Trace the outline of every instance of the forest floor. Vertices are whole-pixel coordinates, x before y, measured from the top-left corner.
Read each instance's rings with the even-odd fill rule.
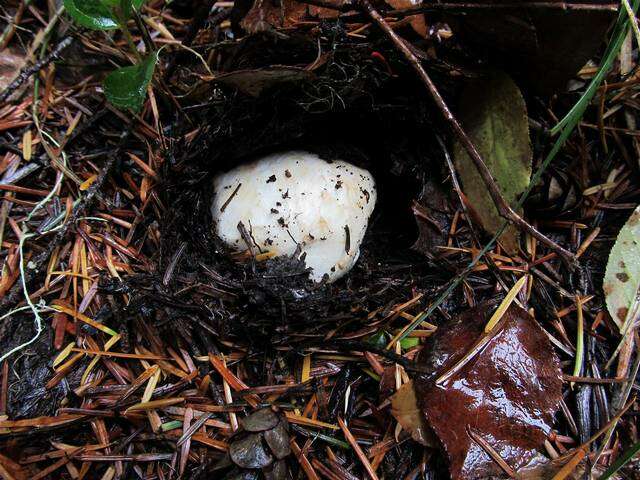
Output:
[[[640,257],[635,247],[609,255],[617,238],[638,239],[633,213],[640,202],[640,154],[637,1],[424,3],[323,0],[191,1],[6,0],[0,8],[0,476],[7,479],[323,478],[327,479],[640,478],[638,347]],[[312,151],[325,158],[342,158],[370,170],[379,183],[378,202],[354,270],[332,284],[313,284],[296,259],[269,259],[249,251],[233,253],[216,237],[210,210],[214,175],[265,153],[290,149]],[[608,284],[604,273],[612,262],[624,269],[616,274],[621,283]],[[489,180],[467,173],[487,163]],[[503,200],[511,213],[500,217],[494,203]],[[494,126],[488,141],[479,119]],[[468,89],[490,78],[486,88]]]

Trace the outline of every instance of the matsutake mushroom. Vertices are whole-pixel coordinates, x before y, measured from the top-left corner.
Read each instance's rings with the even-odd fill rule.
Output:
[[[298,252],[311,270],[310,277],[315,281],[334,281],[347,273],[358,259],[363,238],[376,202],[376,188],[374,179],[368,171],[341,160],[325,160],[312,153],[301,151],[292,151],[269,155],[215,176],[212,212],[217,236],[234,251],[250,250],[263,256],[290,256]]]

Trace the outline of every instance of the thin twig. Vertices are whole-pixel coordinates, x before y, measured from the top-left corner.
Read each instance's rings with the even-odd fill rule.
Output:
[[[384,11],[385,16],[403,17],[425,13],[446,11],[451,12],[463,12],[470,11],[540,9],[544,9],[570,11],[602,11],[617,12],[619,3],[611,3],[605,4],[584,2],[580,3],[566,2],[534,1],[532,2],[526,1],[515,3],[475,3],[471,2],[459,3],[453,3],[449,2],[421,4],[407,8]],[[345,12],[353,10],[357,7],[354,1],[347,0],[339,4],[324,0],[297,0],[298,2],[323,8]]]
[[[469,227],[472,239],[477,245],[481,245],[480,238],[473,224],[471,215],[465,202],[462,189],[458,180],[454,165],[450,154],[446,147],[444,140],[442,139],[440,135],[436,134],[435,137],[443,152],[453,185],[459,200],[463,212]],[[502,273],[491,256],[485,253],[484,258],[491,272],[495,275],[496,279],[502,288],[507,292],[509,288],[505,282]]]
[[[72,37],[67,37],[58,44],[50,54],[30,67],[24,68],[13,82],[6,87],[0,94],[0,102],[6,101],[11,95],[14,92],[26,81],[32,76],[48,65],[58,57],[62,52],[65,49],[72,43]]]
[[[517,478],[516,472],[507,463],[493,447],[482,436],[471,427],[467,425],[467,432],[474,442],[483,448],[485,451],[500,467],[510,478]]]
[[[353,435],[348,428],[346,424],[343,419],[339,416],[337,420],[339,425],[343,432],[345,438],[351,446],[360,460],[367,474],[371,480],[378,480],[378,477],[375,471]]]
[[[340,351],[353,351],[370,352],[392,361],[402,366],[405,370],[420,373],[429,373],[432,371],[422,367],[418,364],[400,355],[383,348],[377,347],[371,343],[352,340],[336,340],[324,342],[323,346],[329,348],[334,348]]]

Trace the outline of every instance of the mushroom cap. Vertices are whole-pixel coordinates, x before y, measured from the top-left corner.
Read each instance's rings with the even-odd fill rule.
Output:
[[[248,248],[238,228],[239,222],[243,224],[253,241],[252,249],[257,253],[269,253],[275,256],[291,256],[299,245],[305,257],[306,266],[312,269],[310,276],[315,281],[320,281],[326,273],[329,282],[334,281],[348,272],[359,257],[361,243],[376,202],[375,180],[368,171],[341,160],[326,161],[311,153],[303,151],[292,151],[270,155],[242,165],[215,177],[212,210],[217,235],[234,250],[241,251]]]

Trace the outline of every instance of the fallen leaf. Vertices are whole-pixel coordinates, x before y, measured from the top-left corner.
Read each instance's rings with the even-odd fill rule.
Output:
[[[264,437],[266,442],[270,449],[277,459],[281,460],[291,453],[290,446],[290,440],[287,428],[286,420],[282,419],[275,428],[264,432]]]
[[[391,401],[391,413],[403,429],[408,432],[415,441],[426,446],[432,446],[436,445],[432,433],[426,424],[421,410],[418,406],[413,383],[412,381],[401,386],[395,394],[390,397]]]
[[[450,472],[453,479],[483,479],[504,473],[482,446],[475,442],[469,434],[470,429],[481,437],[516,472],[538,458],[537,452],[552,428],[554,414],[562,397],[562,385],[560,363],[545,333],[527,312],[513,304],[505,313],[490,341],[442,384],[436,384],[436,380],[469,352],[471,347],[484,335],[483,330],[495,307],[485,303],[460,315],[438,329],[427,341],[417,362],[430,373],[422,374],[414,378],[417,400],[428,424],[439,439],[448,456]]]
[[[233,462],[240,467],[254,469],[266,467],[273,462],[273,457],[265,448],[263,442],[263,437],[261,433],[256,433],[232,442],[229,447],[229,454]]]
[[[244,429],[250,432],[262,432],[273,428],[280,422],[278,417],[270,408],[264,408],[255,412],[240,421]]]
[[[629,313],[640,300],[638,297],[640,285],[640,206],[638,206],[621,229],[611,250],[607,264],[603,284],[607,307],[612,318],[618,326],[622,330]]]
[[[273,474],[273,478],[280,478],[282,465],[277,464],[291,453],[288,423],[284,416],[275,412],[269,408],[263,408],[240,420],[242,428],[234,434],[233,438],[229,445],[229,457],[234,464],[242,468],[248,468],[252,469],[265,468]]]
[[[338,10],[328,9],[305,4],[294,0],[282,0],[278,3],[271,0],[256,0],[252,7],[240,23],[241,27],[250,34],[277,29],[290,28],[303,21],[312,19],[335,18],[341,13]],[[331,0],[337,6],[343,4],[342,0]]]
[[[412,247],[415,250],[426,255],[432,254],[437,255],[442,253],[442,250],[438,250],[438,247],[446,246],[450,228],[451,227],[452,207],[448,197],[438,183],[432,179],[427,179],[424,184],[419,198],[412,203],[412,209],[418,229],[418,238]]]
[[[461,36],[469,48],[476,49],[474,53],[487,54],[494,65],[498,65],[524,81],[539,93],[548,94],[565,87],[566,83],[594,56],[605,39],[606,32],[617,13],[605,11],[574,11],[555,9],[534,9],[506,10],[489,9],[481,11],[468,12],[464,15],[448,15],[444,18],[452,27],[455,34]],[[488,4],[514,3],[509,0],[484,0]]]
[[[427,26],[424,15],[412,15],[401,21],[402,22],[407,21],[418,35],[424,39],[427,35]],[[386,0],[387,3],[396,10],[402,10],[417,6],[422,4],[422,0]]]
[[[508,203],[514,206],[519,196],[528,185],[531,177],[532,157],[526,106],[520,90],[509,76],[500,72],[494,72],[470,84],[461,95],[459,117],[468,135],[475,145]],[[469,208],[475,213],[484,229],[491,234],[495,234],[504,222],[497,210],[489,193],[469,155],[460,143],[456,143],[454,150],[454,159],[463,184],[463,190],[469,201]],[[510,254],[518,251],[519,232],[515,227],[509,226],[500,237],[500,242]]]
[[[270,466],[263,469],[263,473],[265,477],[265,480],[287,480],[288,476],[288,471],[286,463],[284,460],[280,460],[275,462]]]

